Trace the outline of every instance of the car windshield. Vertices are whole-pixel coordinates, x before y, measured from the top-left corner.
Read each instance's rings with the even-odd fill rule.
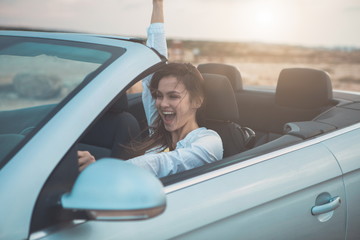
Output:
[[[80,84],[89,80],[111,62],[126,51],[120,48],[113,49],[98,45],[68,41],[18,37],[0,36],[0,167],[2,161],[28,136],[33,133],[40,123],[44,123],[48,114]]]

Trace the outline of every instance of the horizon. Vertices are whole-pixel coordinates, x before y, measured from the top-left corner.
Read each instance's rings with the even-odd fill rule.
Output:
[[[222,42],[238,42],[286,45],[321,48],[360,48],[360,0],[335,0],[330,2],[326,0],[319,0],[315,2],[308,0],[195,0],[188,1],[181,0],[164,0],[165,16],[165,28],[169,39]],[[146,31],[151,13],[151,0],[104,0],[101,4],[87,0],[55,0],[44,2],[40,0],[0,0],[0,25],[7,27],[34,28],[47,30],[83,32],[145,38]]]
[[[345,46],[341,45],[329,46],[304,45],[293,43],[283,43],[277,42],[271,43],[273,42],[250,41],[238,40],[238,41],[230,39],[197,39],[193,38],[167,37],[167,41],[189,41],[200,42],[223,43],[228,43],[249,44],[253,44],[270,45],[283,47],[285,46],[297,48],[297,47],[301,48],[320,49],[333,50],[349,51],[354,51],[360,50],[360,46]],[[23,31],[56,32],[70,33],[89,34],[96,34],[98,33],[84,32],[64,29],[58,29],[36,28],[20,26],[4,26],[0,25],[0,30],[13,31]],[[129,38],[140,38],[146,40],[146,35],[141,36],[137,36],[115,35],[113,33],[113,36]]]

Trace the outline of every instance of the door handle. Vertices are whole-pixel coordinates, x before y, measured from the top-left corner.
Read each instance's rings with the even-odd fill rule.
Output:
[[[331,198],[328,203],[326,203],[322,205],[312,207],[311,211],[312,215],[318,215],[332,211],[339,207],[341,204],[341,198],[337,196],[332,198]]]

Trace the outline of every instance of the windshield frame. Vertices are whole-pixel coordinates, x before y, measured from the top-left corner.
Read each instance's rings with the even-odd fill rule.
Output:
[[[112,46],[95,43],[92,43],[80,41],[46,38],[42,37],[16,36],[0,35],[0,43],[4,42],[0,47],[0,54],[3,49],[13,46],[20,43],[25,42],[44,44],[50,44],[69,47],[74,47],[84,49],[84,50],[89,49],[93,51],[96,51],[109,53],[109,57],[98,67],[94,71],[89,74],[68,94],[59,102],[56,105],[38,124],[36,124],[35,128],[28,134],[7,153],[3,157],[0,161],[0,169],[2,169],[19,150],[41,129],[44,125],[78,93],[87,85],[99,74],[106,68],[116,60],[126,53],[127,49],[120,46]],[[81,60],[85,62],[93,63],[98,61],[91,59],[88,61],[84,61],[84,58],[79,58],[77,59],[73,56],[67,57],[61,56],[65,59],[76,60]],[[27,56],[26,54],[23,56]]]

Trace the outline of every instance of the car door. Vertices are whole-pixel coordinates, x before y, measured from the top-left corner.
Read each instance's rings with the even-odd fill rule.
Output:
[[[80,239],[344,239],[345,235],[346,205],[344,187],[340,168],[331,152],[322,144],[316,141],[310,141],[213,171],[208,173],[164,187],[167,194],[167,207],[164,213],[157,217],[144,221],[103,222],[89,221],[68,228],[58,229],[43,239],[69,239],[75,236]],[[312,210],[314,206],[327,206],[331,199],[341,199],[341,203],[321,214],[313,215]]]
[[[349,127],[350,131],[344,133],[338,136],[323,142],[332,152],[338,161],[340,165],[343,172],[343,176],[346,193],[347,203],[347,239],[360,239],[360,231],[359,227],[360,219],[360,192],[359,188],[360,184],[360,151],[359,153],[360,145],[360,133],[359,124],[355,125],[357,126]]]
[[[345,233],[345,196],[340,169],[335,159],[327,149],[320,144],[315,144],[282,154],[264,161],[254,159],[237,166],[233,166],[233,171],[228,173],[224,170],[221,176],[173,193],[177,200],[182,218],[179,222],[188,227],[193,226],[193,230],[179,236],[184,239],[314,239],[344,239]],[[339,197],[344,201],[336,210],[317,215],[312,215],[311,211],[314,206],[325,204],[329,198]]]

